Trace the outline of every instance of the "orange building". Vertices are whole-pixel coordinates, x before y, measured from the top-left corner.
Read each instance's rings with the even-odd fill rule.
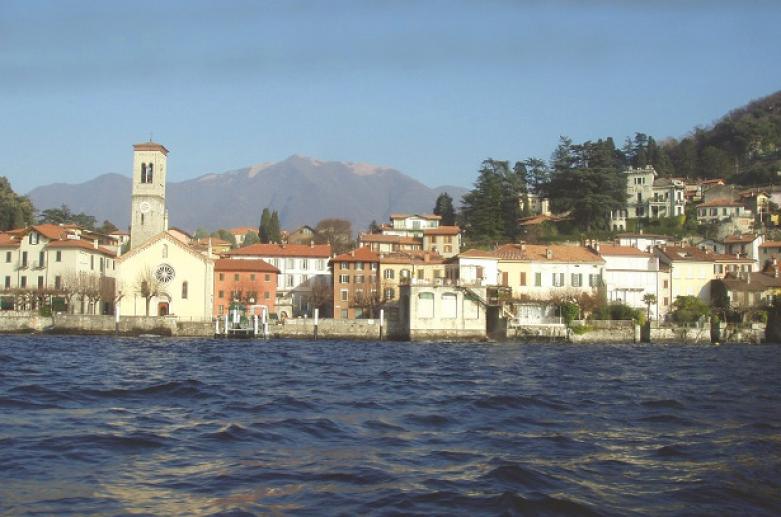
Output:
[[[218,316],[224,315],[234,301],[246,305],[264,305],[268,307],[269,313],[276,313],[276,293],[278,269],[262,260],[256,259],[243,260],[237,259],[219,259],[215,261],[214,280],[214,306],[213,315]]]
[[[335,319],[351,319],[376,317],[379,306],[379,271],[380,255],[366,247],[361,247],[344,254],[338,255],[331,259],[333,286],[333,314]]]

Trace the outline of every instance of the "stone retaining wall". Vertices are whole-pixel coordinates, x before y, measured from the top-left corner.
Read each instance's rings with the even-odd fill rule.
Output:
[[[52,318],[48,317],[40,316],[37,311],[5,311],[0,314],[0,333],[19,333],[42,332],[52,326]]]

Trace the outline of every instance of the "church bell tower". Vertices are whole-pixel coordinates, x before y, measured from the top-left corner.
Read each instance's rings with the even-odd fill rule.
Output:
[[[134,249],[164,231],[168,230],[168,218],[165,203],[167,150],[164,146],[151,141],[134,145],[131,208],[130,248]]]

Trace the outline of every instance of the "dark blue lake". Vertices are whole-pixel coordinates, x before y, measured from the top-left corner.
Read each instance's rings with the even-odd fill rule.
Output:
[[[1,336],[0,341],[0,514],[115,514],[434,515],[613,515],[644,514],[779,515],[781,507],[781,346],[618,346],[439,344],[320,342],[270,342],[89,337]]]

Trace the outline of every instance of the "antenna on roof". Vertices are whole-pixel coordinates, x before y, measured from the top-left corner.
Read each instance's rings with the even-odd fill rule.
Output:
[[[149,140],[150,143],[153,142],[153,132],[150,131],[150,135]]]

